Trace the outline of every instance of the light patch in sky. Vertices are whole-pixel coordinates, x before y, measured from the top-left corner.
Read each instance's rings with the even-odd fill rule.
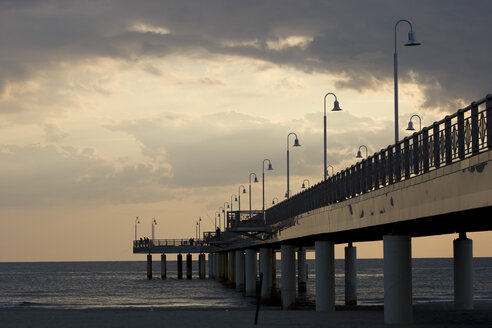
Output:
[[[131,31],[142,33],[151,33],[155,34],[166,35],[171,33],[170,30],[164,27],[150,25],[144,24],[134,24],[136,25],[132,25],[129,29]]]
[[[294,35],[292,36],[287,37],[283,38],[280,38],[276,40],[268,40],[266,43],[268,48],[274,50],[283,50],[287,48],[293,47],[297,47],[304,48],[311,42],[313,41],[313,37],[310,37]]]

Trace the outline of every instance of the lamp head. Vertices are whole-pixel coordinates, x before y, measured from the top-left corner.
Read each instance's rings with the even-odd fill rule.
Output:
[[[236,196],[234,199],[234,201],[236,201],[237,203],[238,200]]]
[[[361,152],[359,149],[357,152],[356,158],[362,158]]]
[[[408,127],[405,129],[408,131],[415,131],[414,127],[413,126],[413,122],[411,121],[408,122]]]
[[[305,189],[305,185],[303,181],[301,188],[304,189]]]
[[[416,40],[415,39],[415,32],[411,31],[408,34],[408,42],[404,45],[407,46],[417,46],[422,44]]]
[[[254,182],[254,183],[258,183],[258,180],[256,176],[255,175]]]
[[[273,170],[273,168],[271,164],[272,163],[269,163],[267,171],[268,170]]]
[[[288,198],[288,193],[286,192],[284,196],[284,197]]]
[[[338,100],[335,100],[334,102],[334,106],[332,110],[333,111],[341,111],[342,109],[340,108]]]
[[[275,203],[274,199],[273,201],[272,199],[272,205],[276,204]]]
[[[296,138],[293,146],[296,147],[302,146],[299,144],[299,142],[298,138]]]
[[[246,194],[246,190],[247,189],[243,188],[243,192],[241,193]]]

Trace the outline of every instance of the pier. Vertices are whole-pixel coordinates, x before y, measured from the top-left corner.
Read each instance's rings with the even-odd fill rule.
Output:
[[[347,305],[357,305],[357,250],[352,243],[364,241],[383,241],[384,257],[384,322],[391,324],[408,324],[413,322],[411,249],[413,237],[449,234],[457,234],[452,246],[454,257],[454,308],[460,310],[473,310],[472,266],[473,242],[466,233],[492,230],[492,121],[487,119],[492,116],[492,95],[488,95],[451,115],[376,153],[264,211],[231,211],[226,214],[226,227],[224,231],[205,232],[200,240],[168,240],[154,239],[145,244],[138,240],[133,241],[134,254],[147,254],[148,276],[152,277],[152,254],[161,254],[162,279],[166,278],[166,254],[178,254],[178,278],[182,278],[182,254],[186,254],[186,277],[191,280],[191,254],[199,254],[199,277],[220,280],[248,296],[255,296],[258,273],[262,273],[261,300],[266,303],[270,302],[274,280],[276,252],[281,253],[281,303],[284,310],[296,308],[296,292],[306,288],[306,250],[315,252],[316,274],[316,312],[335,312],[335,285],[334,248],[336,244],[345,244],[345,301]]]

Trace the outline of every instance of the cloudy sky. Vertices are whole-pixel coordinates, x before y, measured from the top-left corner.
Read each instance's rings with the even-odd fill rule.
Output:
[[[303,147],[291,149],[291,191],[296,194],[305,178],[313,184],[323,179],[323,96],[328,92],[335,92],[344,111],[336,113],[328,112],[328,162],[338,171],[355,162],[354,156],[360,144],[366,144],[371,154],[393,142],[393,74],[394,24],[401,18],[410,20],[422,47],[403,47],[410,27],[402,23],[398,27],[400,106],[400,136],[407,135],[404,129],[410,115],[418,113],[425,126],[492,92],[490,56],[492,50],[489,0],[435,1],[219,1],[26,1],[0,0],[0,234],[0,261],[93,260],[138,259],[130,253],[136,215],[140,217],[139,236],[150,235],[152,217],[157,217],[156,238],[194,237],[197,218],[202,217],[202,230],[212,230],[215,213],[243,185],[247,186],[251,171],[261,176],[263,158],[271,159],[274,168],[266,177],[266,203],[285,194],[286,138],[289,132],[296,132]],[[451,256],[451,236],[414,241],[414,256],[430,256],[423,250],[432,241],[435,256]],[[475,234],[476,256],[491,256],[490,233]],[[359,253],[367,257],[381,257],[381,245],[361,245]],[[252,185],[252,207],[261,209],[261,184]],[[242,208],[246,207],[249,195],[242,195]]]

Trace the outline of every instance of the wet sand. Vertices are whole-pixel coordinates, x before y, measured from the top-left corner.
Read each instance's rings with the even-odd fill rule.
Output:
[[[152,309],[148,308],[71,310],[24,308],[0,308],[0,327],[5,328],[16,327],[20,328],[29,327],[105,327],[212,327],[216,328],[223,327],[231,328],[254,327],[255,309],[232,310],[204,309]],[[282,311],[275,307],[265,307],[260,310],[257,327],[389,327],[383,323],[384,317],[382,307],[337,308],[337,311],[330,313],[316,312],[311,309],[288,311]],[[414,306],[414,323],[403,327],[492,327],[492,304],[478,305],[473,311],[456,311],[447,305]]]

